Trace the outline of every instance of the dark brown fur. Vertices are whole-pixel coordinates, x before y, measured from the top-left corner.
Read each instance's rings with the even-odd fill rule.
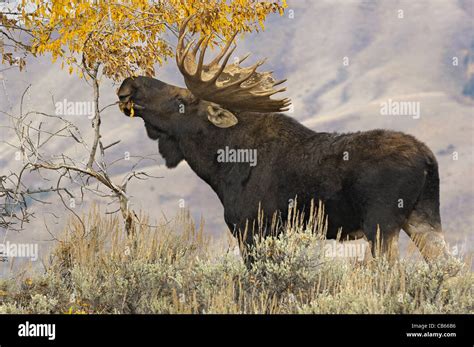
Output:
[[[132,100],[142,108],[135,113],[144,120],[148,136],[159,141],[159,149],[168,167],[173,168],[183,160],[215,191],[223,205],[225,221],[235,236],[242,238],[246,223],[255,221],[260,203],[266,216],[272,216],[276,211],[284,221],[288,213],[289,202],[297,196],[298,206],[308,215],[311,200],[324,202],[329,221],[327,238],[336,238],[338,231],[342,227],[342,238],[350,238],[354,232],[361,231],[372,244],[376,242],[379,229],[383,251],[388,251],[397,240],[400,229],[405,228],[422,249],[427,242],[416,240],[434,238],[442,241],[439,207],[439,182],[437,161],[428,147],[413,137],[399,132],[380,130],[343,134],[314,132],[293,119],[281,114],[260,114],[233,110],[239,122],[231,128],[218,128],[208,121],[206,109],[208,103],[194,98],[188,90],[168,85],[152,78],[141,77],[124,81],[118,93],[123,104]],[[258,164],[253,168],[247,163],[217,163],[217,151],[226,147],[238,149],[257,149]],[[253,238],[250,232],[243,242],[251,246]],[[184,106],[185,112],[179,113],[179,106]]]

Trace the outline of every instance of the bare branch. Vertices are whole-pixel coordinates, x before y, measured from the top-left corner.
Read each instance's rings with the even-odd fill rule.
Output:
[[[119,183],[114,182],[108,170],[110,166],[124,160],[124,158],[107,162],[105,151],[120,143],[120,139],[104,146],[101,140],[98,83],[93,81],[97,88],[94,94],[95,114],[93,121],[94,135],[92,146],[88,146],[76,125],[60,116],[36,111],[24,111],[24,100],[30,86],[23,92],[20,104],[20,115],[14,115],[0,111],[11,119],[12,126],[3,126],[16,135],[14,143],[3,141],[16,150],[17,161],[20,165],[15,169],[14,164],[11,172],[0,177],[0,226],[8,230],[21,230],[24,223],[29,222],[34,215],[30,210],[30,204],[51,204],[48,194],[56,192],[64,207],[84,225],[76,210],[70,206],[70,199],[78,199],[83,203],[86,193],[107,200],[111,204],[119,204],[116,212],[120,211],[125,222],[127,232],[133,233],[135,223],[140,223],[137,215],[130,207],[130,197],[127,191],[127,184],[133,179],[143,180],[155,177],[142,170],[137,172],[136,167],[147,161],[157,162],[152,156],[131,156],[135,159],[128,172]],[[57,141],[69,141],[83,149],[83,157],[88,157],[87,163],[65,153],[51,153],[51,149],[64,148]],[[35,181],[43,182],[41,186],[31,187],[32,176]],[[100,160],[96,160],[98,148],[100,152]]]

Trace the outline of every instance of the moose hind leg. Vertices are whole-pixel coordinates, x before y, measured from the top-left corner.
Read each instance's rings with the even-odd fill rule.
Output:
[[[418,248],[426,261],[431,261],[442,257],[446,258],[450,257],[442,230],[440,222],[436,220],[433,221],[429,216],[421,212],[414,210],[407,221],[403,228]]]

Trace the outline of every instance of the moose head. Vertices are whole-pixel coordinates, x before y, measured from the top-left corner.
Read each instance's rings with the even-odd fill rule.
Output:
[[[257,72],[257,68],[263,64],[263,60],[250,67],[239,66],[249,55],[231,64],[227,64],[236,47],[230,48],[237,34],[235,33],[218,55],[208,64],[204,64],[205,53],[212,35],[202,36],[196,44],[194,39],[185,44],[189,21],[195,16],[190,16],[181,24],[176,52],[176,63],[184,78],[187,89],[171,85],[153,78],[143,76],[126,78],[118,90],[119,106],[124,115],[141,117],[144,121],[147,133],[150,138],[159,141],[160,152],[164,158],[168,167],[175,167],[183,159],[183,155],[177,145],[177,139],[185,135],[192,135],[235,126],[239,121],[239,112],[275,112],[288,110],[290,99],[272,100],[270,96],[286,90],[285,88],[273,89],[287,80],[275,81],[270,72]],[[213,138],[223,134],[212,134]],[[195,57],[199,54],[197,63]]]

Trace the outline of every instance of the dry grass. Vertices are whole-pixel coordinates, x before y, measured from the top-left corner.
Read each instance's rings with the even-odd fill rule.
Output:
[[[170,224],[158,227],[140,226],[133,237],[126,236],[117,217],[103,215],[95,208],[85,219],[86,233],[79,222],[70,222],[64,234],[51,255],[47,272],[35,277],[0,282],[0,313],[255,313],[473,313],[474,277],[468,266],[457,260],[432,264],[404,260],[392,265],[379,258],[366,263],[325,257],[319,232],[325,230],[321,215],[309,226],[303,228],[297,217],[293,216],[285,234],[260,240],[252,251],[255,262],[251,269],[247,269],[240,258],[231,252],[215,253],[203,235],[202,226],[197,229],[187,213],[182,213]]]

